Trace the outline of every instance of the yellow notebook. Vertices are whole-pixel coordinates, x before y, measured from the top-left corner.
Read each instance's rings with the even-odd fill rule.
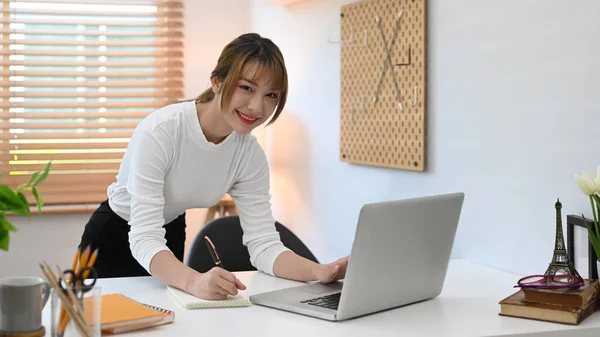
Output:
[[[234,296],[230,296],[225,300],[209,300],[201,299],[171,286],[166,286],[169,292],[176,300],[180,305],[187,309],[221,308],[228,307],[246,307],[251,305],[251,303],[247,297],[240,293]]]
[[[101,304],[101,330],[105,333],[117,333],[135,330],[170,323],[174,321],[174,312],[140,303],[121,294],[115,293],[111,294],[102,295]],[[93,305],[91,297],[86,297],[84,300],[84,308],[88,321],[91,321],[91,310],[86,309]]]

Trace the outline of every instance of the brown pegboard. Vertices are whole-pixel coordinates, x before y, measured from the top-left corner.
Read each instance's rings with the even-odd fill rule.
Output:
[[[416,171],[424,171],[425,167],[426,85],[426,0],[369,0],[341,6],[341,84],[340,161],[375,166],[398,168]],[[395,76],[394,82],[386,54],[386,49],[390,50],[389,55]],[[400,100],[403,110],[399,108],[395,83],[397,84]],[[412,105],[414,98],[414,88],[418,90],[416,105]],[[380,19],[381,31],[378,25],[376,17]],[[392,41],[397,24],[396,38]],[[383,42],[382,31],[387,45]],[[374,104],[374,96],[378,98]]]

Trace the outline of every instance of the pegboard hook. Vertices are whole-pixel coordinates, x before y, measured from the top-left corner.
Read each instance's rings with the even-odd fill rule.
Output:
[[[399,27],[399,23],[403,13],[403,9],[397,14],[396,20],[395,27],[393,31],[393,35],[390,42],[389,47],[381,24],[381,19],[376,14],[375,18],[381,37],[383,44],[384,51],[386,56],[382,70],[373,100],[373,104],[377,104],[380,88],[385,74],[387,69],[388,64],[389,64],[396,95],[397,103],[399,110],[403,112],[403,107],[401,101],[401,97],[399,88],[397,83],[395,74],[390,55],[395,43]]]
[[[354,27],[353,24],[350,28],[350,37],[348,41],[344,41],[341,39],[337,41],[332,39],[328,38],[328,42],[330,43],[337,44],[343,44],[348,43],[353,41],[354,37]]]
[[[406,63],[399,63],[395,65],[400,67],[405,66],[409,66],[411,63],[411,47],[409,43],[408,47],[408,51],[407,54],[408,62]]]
[[[329,38],[328,39],[328,43],[340,44],[344,46],[357,47],[363,47],[367,46],[368,40],[368,35],[367,30],[363,30],[363,40],[362,44],[360,43],[354,43],[354,25],[351,25],[350,30],[350,35],[349,39],[345,41],[341,39],[342,40],[336,41]]]
[[[416,106],[418,103],[418,87],[414,87],[414,94],[412,102],[409,98],[408,103],[411,106]]]
[[[364,112],[365,108],[365,104],[364,95],[361,95],[361,105],[360,109],[353,107],[350,108],[350,112],[351,122],[354,123],[355,121],[355,117],[354,119],[355,112]]]
[[[350,44],[347,46],[354,47],[366,47],[368,43],[368,35],[367,30],[364,30],[363,33],[363,43],[361,44]]]

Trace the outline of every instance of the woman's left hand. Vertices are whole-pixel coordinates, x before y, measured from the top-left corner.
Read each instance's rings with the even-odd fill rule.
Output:
[[[328,264],[321,264],[317,266],[315,273],[316,279],[322,283],[330,283],[345,278],[345,276],[349,258],[349,256],[346,256]]]

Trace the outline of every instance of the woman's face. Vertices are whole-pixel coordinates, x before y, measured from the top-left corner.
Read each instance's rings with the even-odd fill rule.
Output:
[[[270,71],[257,71],[261,69],[250,69],[250,71],[243,71],[241,77],[238,81],[229,103],[223,112],[224,118],[233,130],[241,134],[246,134],[252,131],[253,129],[267,121],[274,112],[278,102],[280,90],[271,86],[274,81],[271,81],[272,75]]]

